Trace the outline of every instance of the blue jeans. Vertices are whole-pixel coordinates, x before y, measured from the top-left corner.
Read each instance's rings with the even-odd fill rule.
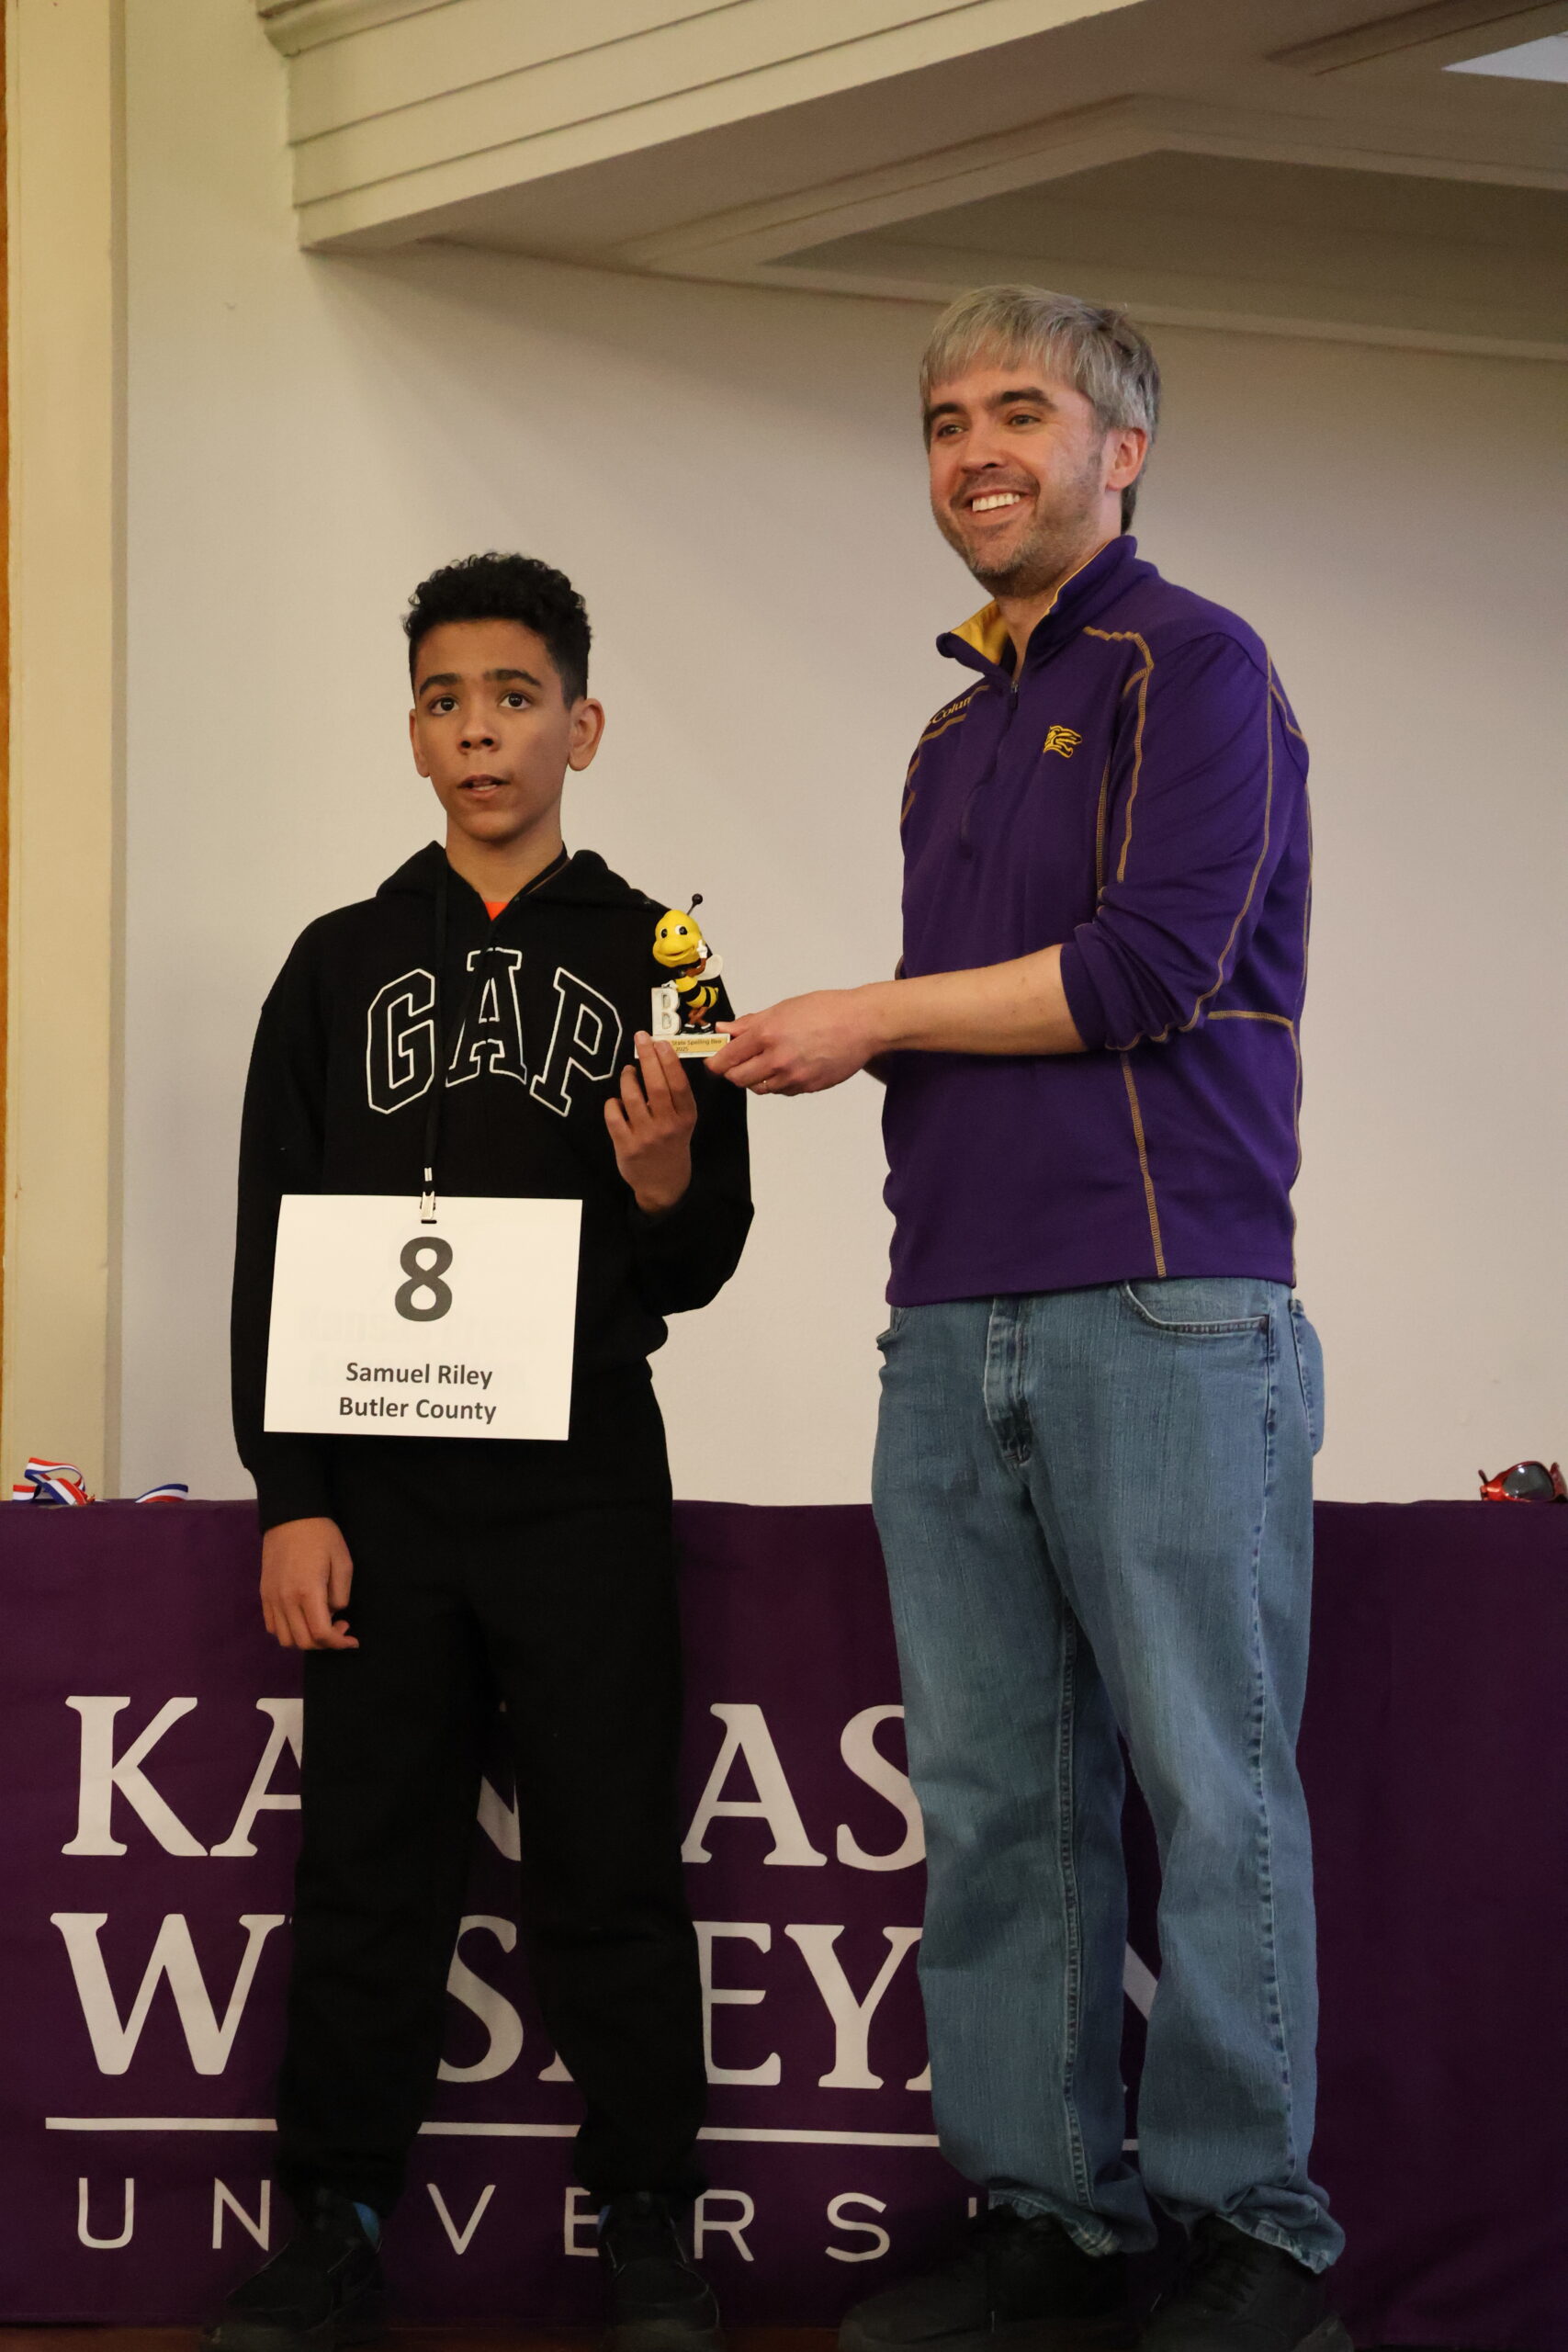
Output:
[[[1001,2203],[1057,2217],[1091,2254],[1151,2245],[1150,2196],[1185,2225],[1213,2212],[1320,2270],[1338,2255],[1343,2235],[1306,2171],[1315,2102],[1316,1985],[1309,1827],[1294,1756],[1305,1683],[1311,1573],[1311,1457],[1320,1441],[1321,1357],[1314,1333],[1282,1284],[1247,1278],[1157,1280],[894,1310],[885,1352],[874,1493],[898,1639],[911,1773],[926,1822],[929,1888],[920,1966],[941,2143],[950,2161]],[[1161,1962],[1140,2096],[1137,2169],[1125,2156],[1121,2051],[1127,1900],[1119,1826],[1123,1784],[1118,1728],[1154,1819],[1162,1860]]]

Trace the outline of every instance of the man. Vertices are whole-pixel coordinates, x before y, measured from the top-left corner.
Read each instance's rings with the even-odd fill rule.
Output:
[[[1342,2238],[1306,2168],[1314,2109],[1314,1945],[1308,1826],[1294,1759],[1306,1662],[1319,1351],[1292,1294],[1292,1186],[1310,885],[1305,747],[1266,649],[1238,617],[1163,581],[1126,534],[1158,410],[1155,356],[1124,317],[1026,288],[968,294],[936,324],[921,373],[935,521],[994,601],[938,646],[973,675],[920,737],[903,798],[905,950],[897,980],[800,997],[737,1022],[716,1070],[757,1091],[816,1091],[873,1065],[886,1080],[887,1197],[897,1217],[874,1494],[898,1632],[912,1776],[925,1815],[931,1875],[921,1970],[942,2148],[989,2196],[975,2241],[957,2261],[863,2303],[844,2323],[847,2352],[972,2346],[1006,2335],[1056,2345],[1131,2343],[1124,2256],[1154,2244],[1151,2198],[1190,2233],[1185,2267],[1142,2337],[1150,2352],[1347,2352],[1324,2282]],[[1149,2024],[1136,2169],[1126,2158],[1120,2055],[1125,1917],[1119,1729],[1155,1819],[1163,1860],[1162,1973]]]

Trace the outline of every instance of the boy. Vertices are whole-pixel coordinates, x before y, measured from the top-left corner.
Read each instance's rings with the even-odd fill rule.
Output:
[[[231,2296],[206,2338],[220,2352],[318,2352],[373,2332],[380,2308],[378,2244],[437,2072],[446,1986],[467,1877],[484,1733],[499,1690],[516,1769],[525,1943],[546,2025],[586,2102],[576,2168],[601,2210],[600,2249],[615,2352],[701,2351],[717,2343],[715,2298],[686,2256],[678,2220],[701,2185],[694,2153],[705,2095],[698,1962],[681,1879],[675,1778],[681,1703],[667,1453],[647,1362],[672,1312],[707,1304],[736,1267],[751,1215],[741,1100],[648,1037],[658,906],[561,838],[562,786],[595,756],[605,715],[586,692],[590,630],[583,604],[561,573],[524,556],[480,555],[445,568],[419,586],[408,614],[413,761],[445,808],[447,829],[365,901],[319,919],[299,938],[262,1012],[243,1118],[232,1348],[236,1437],[259,1493],[265,1628],[306,1656],[303,1812],[288,2039],[278,2091],[278,2176],[299,2212],[291,2243]],[[263,1429],[267,1337],[277,1204],[285,1193],[419,1193],[439,1069],[437,1181],[446,1193],[581,1199],[581,1245],[570,1437],[563,1442],[279,1434]]]

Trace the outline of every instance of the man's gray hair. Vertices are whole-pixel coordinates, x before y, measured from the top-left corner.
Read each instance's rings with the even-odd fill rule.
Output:
[[[1106,432],[1131,425],[1145,429],[1152,447],[1158,423],[1160,375],[1153,349],[1129,317],[1118,309],[1093,305],[1068,295],[1019,284],[977,287],[956,299],[939,318],[928,341],[919,368],[922,405],[929,405],[933,389],[987,359],[1004,365],[1027,359],[1074,387],[1089,401]],[[1122,492],[1122,528],[1130,528],[1138,486],[1135,481]]]

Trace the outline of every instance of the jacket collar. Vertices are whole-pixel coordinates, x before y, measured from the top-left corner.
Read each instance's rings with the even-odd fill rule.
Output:
[[[1031,632],[1024,666],[1032,668],[1122,590],[1137,560],[1135,537],[1125,533],[1109,541],[1063,581],[1050,607]],[[973,668],[1011,684],[1014,662],[1012,644],[999,607],[993,602],[937,640],[937,650]]]

